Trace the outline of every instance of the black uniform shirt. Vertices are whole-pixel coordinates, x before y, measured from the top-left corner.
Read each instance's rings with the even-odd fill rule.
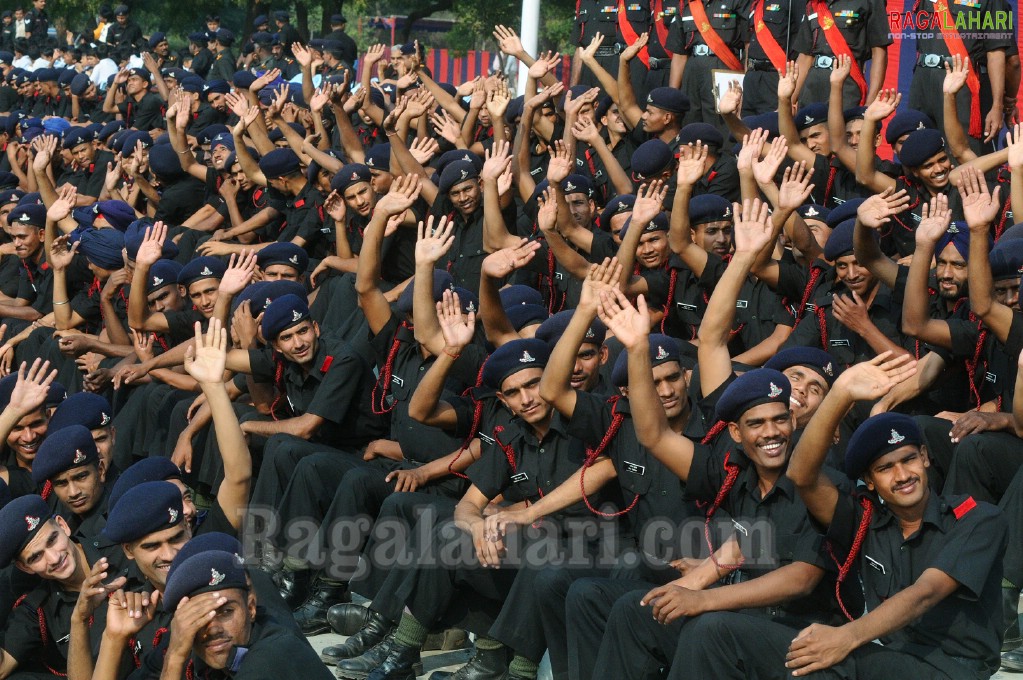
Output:
[[[887,18],[886,5],[879,0],[832,0],[827,4],[836,24],[861,69],[871,55],[871,47],[886,47],[893,42]],[[801,54],[824,55],[834,56],[821,28],[818,16],[812,4],[807,3],[804,16],[794,43],[796,51]]]

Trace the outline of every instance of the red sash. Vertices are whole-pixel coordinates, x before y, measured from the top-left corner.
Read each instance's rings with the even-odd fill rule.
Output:
[[[773,34],[766,26],[764,19],[764,15],[766,0],[757,0],[754,12],[754,24],[756,39],[776,70],[780,73],[785,72],[787,57]]]
[[[663,0],[653,0],[653,5],[652,9],[653,15],[653,22],[658,38],[659,43],[666,54],[671,57],[672,53],[666,46],[669,30],[665,18]]]
[[[743,67],[736,56],[711,26],[703,4],[701,0],[689,0],[689,8],[697,28],[703,40],[715,55],[719,59],[730,69],[736,71],[744,71]]]
[[[950,14],[946,0],[938,0],[934,3],[935,13],[939,19],[940,32],[950,55],[954,56],[958,55],[963,60],[969,59],[969,54],[956,27],[955,20]],[[980,137],[983,133],[980,106],[980,83],[975,66],[970,62],[966,83],[966,85],[970,93],[971,104],[970,108],[969,135],[975,137]]]
[[[619,0],[618,7],[618,20],[619,28],[627,45],[632,46],[639,37],[632,25],[627,18],[627,8],[625,0]],[[644,46],[639,52],[637,56],[644,65],[649,69],[650,63],[649,51],[647,46]],[[660,37],[660,30],[658,34]]]
[[[864,105],[867,91],[866,81],[861,68],[851,51],[846,40],[838,28],[825,0],[811,0],[811,6],[817,14],[817,18],[829,47],[835,56],[847,56],[852,60],[851,76],[860,90],[860,105]]]

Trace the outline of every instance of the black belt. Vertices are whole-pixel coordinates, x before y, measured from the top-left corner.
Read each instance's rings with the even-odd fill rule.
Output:
[[[748,58],[748,70],[754,71],[771,72],[777,72],[777,70],[769,59],[762,59]]]
[[[930,68],[944,68],[945,64],[952,59],[948,56],[936,54],[919,54],[915,65]]]
[[[670,68],[671,62],[671,58],[663,58],[649,57],[649,70],[661,70]]]
[[[604,57],[617,56],[621,50],[621,44],[615,43],[612,45],[599,47],[595,52],[593,56],[600,57]]]
[[[832,69],[836,59],[834,56],[826,55],[814,55],[812,65],[814,68],[827,69]]]

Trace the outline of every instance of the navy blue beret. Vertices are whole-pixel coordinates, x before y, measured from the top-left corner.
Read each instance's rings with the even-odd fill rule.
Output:
[[[108,508],[113,508],[121,497],[131,489],[147,482],[167,481],[173,479],[181,480],[181,472],[178,467],[167,458],[159,456],[144,458],[132,464],[119,475],[112,487],[108,501]]]
[[[70,86],[71,82],[80,74],[73,69],[69,68],[67,69],[62,69],[58,71],[59,75],[57,81],[62,86]]]
[[[885,138],[888,143],[893,145],[897,142],[899,138],[916,130],[929,129],[934,129],[935,125],[932,119],[926,114],[921,111],[913,109],[907,109],[898,112],[891,118],[885,131]]]
[[[79,127],[72,127],[64,135],[62,144],[64,149],[72,149],[80,144],[93,142],[96,138],[95,133],[83,126]]]
[[[226,80],[220,79],[214,79],[205,83],[203,87],[203,92],[208,93],[228,94],[231,90],[231,86]]]
[[[715,194],[701,194],[691,198],[689,205],[689,211],[690,225],[695,226],[707,223],[732,220],[732,204],[727,199]]]
[[[292,242],[274,242],[257,252],[257,265],[261,270],[271,265],[282,264],[295,268],[300,275],[308,269],[309,257],[305,250]]]
[[[24,192],[18,189],[10,189],[0,192],[0,206],[12,203],[18,203],[24,195]]]
[[[631,212],[633,208],[636,198],[634,194],[626,194],[613,197],[607,204],[601,213],[599,219],[599,224],[602,229],[609,231],[611,219],[616,215]]]
[[[275,143],[279,141],[285,140],[285,134],[282,127],[276,127],[267,134],[270,141]],[[305,134],[305,128],[298,123],[292,122],[294,123],[286,123],[286,125],[296,132],[304,136]]]
[[[825,259],[833,262],[838,258],[852,253],[854,248],[853,239],[855,223],[855,219],[849,219],[835,226],[824,247],[823,252]]]
[[[231,131],[226,125],[218,124],[213,124],[205,127],[196,136],[196,141],[201,145],[212,144],[213,138],[222,133],[227,133],[229,136]]]
[[[18,206],[29,205],[43,205],[41,194],[38,192],[30,192],[24,194],[18,201]],[[13,173],[0,173],[0,176],[8,175]],[[4,186],[4,181],[0,179],[0,186]]]
[[[813,126],[820,124],[826,124],[828,115],[828,105],[824,102],[816,102],[805,106],[798,109],[794,117],[797,130],[801,131]]]
[[[223,261],[215,257],[209,256],[204,256],[189,261],[182,269],[178,276],[177,283],[187,287],[196,281],[207,278],[212,278],[221,279],[226,271],[226,266]]]
[[[649,354],[652,367],[665,363],[673,361],[681,362],[681,354],[677,340],[667,335],[655,333],[648,336]],[[611,381],[617,387],[623,387],[628,385],[628,352],[622,351],[617,358],[611,374]]]
[[[989,258],[993,279],[999,280],[1019,278],[1023,272],[1023,239],[1007,239],[1002,238],[996,243],[989,254]]]
[[[810,219],[827,223],[826,222],[831,211],[827,207],[816,204],[806,204],[800,207],[795,211],[805,220]]]
[[[233,77],[233,83],[235,87],[241,90],[248,90],[250,86],[254,83],[257,78],[256,75],[249,71],[237,71]]]
[[[633,153],[631,159],[631,170],[634,180],[641,181],[659,174],[670,168],[674,160],[674,155],[670,147],[663,141],[655,138],[642,143]]]
[[[14,59],[14,54],[9,51],[4,50],[0,52],[0,63],[11,65]],[[3,15],[9,16],[11,15],[11,11],[5,11]]]
[[[134,209],[127,203],[121,200],[107,200],[94,203],[92,207],[93,212],[105,218],[111,227],[121,232],[125,232],[129,225],[137,219]]]
[[[84,73],[81,73],[74,76],[69,84],[71,93],[72,95],[80,97],[86,92],[91,84],[91,80],[88,75]]]
[[[310,318],[310,311],[305,298],[291,294],[287,294],[274,300],[264,313],[261,327],[263,336],[268,342],[274,340],[283,331]]]
[[[8,214],[8,221],[9,225],[24,224],[35,226],[41,228],[45,226],[46,216],[46,210],[45,206],[37,204],[20,204]]]
[[[279,148],[271,151],[264,156],[259,161],[259,168],[268,180],[277,178],[300,171],[300,162],[299,158],[294,151],[288,148]]]
[[[516,304],[506,308],[505,312],[509,322],[516,331],[520,331],[525,327],[534,324],[541,324],[550,318],[550,313],[545,305],[528,304]]]
[[[858,207],[866,200],[863,198],[854,198],[846,201],[831,209],[826,216],[825,221],[832,229],[836,228],[839,224],[848,220],[856,218]]]
[[[48,436],[68,426],[79,425],[91,430],[108,426],[112,421],[112,408],[106,397],[96,393],[83,391],[71,394],[58,406],[50,419],[48,426]]]
[[[432,297],[435,302],[439,302],[442,298],[444,290],[454,290],[452,277],[446,270],[434,269],[433,275],[432,292]],[[415,276],[402,292],[395,304],[396,311],[400,314],[411,314],[413,310],[413,293],[415,282]]]
[[[365,164],[370,168],[389,172],[390,168],[390,164],[391,148],[389,142],[372,146],[365,153]]]
[[[144,217],[132,221],[128,226],[124,233],[125,247],[129,259],[134,260],[144,240],[147,229],[151,229],[154,224],[154,220],[148,217]],[[171,259],[176,258],[179,253],[177,245],[173,242],[172,238],[168,235],[164,242],[161,257],[167,259]]]
[[[188,40],[199,45],[204,46],[211,39],[205,31],[196,31],[188,34]]]
[[[510,125],[515,123],[517,119],[521,117],[523,113],[525,100],[524,96],[517,96],[510,101],[505,112],[505,122]]]
[[[149,48],[152,49],[156,47],[161,42],[165,41],[166,37],[165,33],[161,32],[154,32],[150,37],[148,41]]]
[[[999,241],[1000,242],[1007,240],[1018,239],[1023,238],[1023,223],[1017,223],[1008,228],[1003,231]],[[0,205],[9,202],[2,199],[0,199]]]
[[[537,290],[529,286],[520,284],[514,284],[501,289],[499,295],[501,301],[502,307],[506,310],[515,305],[543,305],[543,295]]]
[[[477,172],[481,171],[484,163],[483,159],[476,154],[466,149],[453,149],[441,154],[437,161],[437,170],[442,173],[449,164],[459,160],[470,162],[476,167]]]
[[[123,254],[124,244],[123,234],[115,229],[106,229],[84,228],[78,227],[70,235],[71,241],[80,243],[78,251],[92,264],[105,270],[118,270],[124,266]]]
[[[106,143],[113,134],[124,129],[126,123],[122,120],[115,120],[117,121],[112,121],[104,125],[102,129],[98,134],[98,139],[103,142]]]
[[[335,25],[346,24],[347,20],[343,15],[339,14],[332,14],[330,17],[330,23]]]
[[[34,71],[34,75],[38,80],[38,82],[56,82],[59,77],[59,73],[57,69],[49,68],[41,68]]]
[[[240,557],[232,552],[211,550],[192,555],[178,563],[176,559],[172,565],[173,572],[169,573],[163,600],[164,611],[173,612],[183,599],[204,593],[232,589],[248,590],[248,578]]]
[[[155,174],[162,179],[169,181],[183,176],[184,172],[181,165],[179,155],[170,144],[164,144],[162,145],[155,145],[150,149],[149,158],[150,167]]]
[[[22,550],[53,515],[45,500],[33,493],[9,501],[0,511],[0,567],[7,567],[17,558]]]
[[[513,340],[503,345],[493,352],[487,359],[482,372],[482,383],[495,390],[500,390],[505,379],[517,372],[530,368],[544,368],[549,358],[550,352],[550,346],[545,342],[536,338]]]
[[[780,351],[772,357],[764,364],[764,368],[769,368],[781,371],[794,366],[802,366],[810,369],[821,375],[829,386],[833,385],[835,379],[839,371],[838,365],[829,353],[818,348],[806,347],[792,347]]]
[[[694,144],[699,141],[706,145],[715,147],[719,149],[724,145],[724,138],[721,132],[714,126],[708,123],[697,122],[688,124],[682,128],[679,134],[679,140],[680,144],[685,145]]]
[[[882,413],[869,418],[861,424],[851,436],[846,449],[845,462],[845,472],[850,479],[858,479],[864,475],[873,461],[899,448],[906,446],[922,446],[923,438],[920,430],[912,416],[898,413]]]
[[[90,431],[84,425],[72,424],[55,431],[50,431],[40,446],[33,462],[32,477],[34,484],[40,485],[73,468],[98,463],[99,455]]]
[[[446,166],[441,175],[438,189],[443,196],[447,194],[458,184],[470,180],[475,180],[478,176],[478,171],[472,162],[462,161],[456,161]]]
[[[684,114],[688,112],[690,107],[690,102],[687,96],[678,89],[670,87],[658,87],[653,89],[649,92],[645,104],[670,112],[678,114]]]
[[[788,408],[791,386],[787,377],[776,369],[760,368],[748,372],[738,377],[725,389],[716,406],[716,418],[728,422],[737,422],[745,412],[757,406],[767,403],[782,403]]]
[[[130,131],[122,138],[118,138],[118,142],[122,147],[123,154],[131,154],[140,143],[143,149],[149,149],[154,145],[152,136],[148,132],[140,131]]]
[[[148,70],[144,68],[140,67],[134,67],[127,69],[130,78],[131,76],[137,77],[149,83],[151,80],[151,76]]]
[[[115,7],[114,12],[115,16],[124,16],[128,15],[130,10],[128,6],[124,4],[120,4]]]
[[[211,551],[222,551],[242,557],[242,546],[240,541],[235,537],[225,533],[213,531],[194,536],[185,543],[175,556],[168,572],[168,579],[173,575],[177,567],[194,555]]]
[[[14,173],[8,172],[0,172],[0,188],[7,189],[13,189],[17,188],[20,180],[18,178]],[[42,203],[41,197],[37,192],[33,192],[37,199],[33,202]],[[23,194],[26,196],[30,194]]]
[[[307,293],[303,284],[291,280],[279,279],[280,280],[254,282],[248,286],[232,300],[232,312],[245,301],[250,301],[250,311],[254,317],[265,311],[274,300],[285,295],[291,294],[304,299]]]
[[[343,195],[347,188],[357,183],[364,182],[370,182],[372,178],[370,169],[367,165],[358,163],[350,163],[342,167],[334,176],[331,181],[331,189]]]
[[[843,117],[846,122],[859,119],[863,119],[867,106],[857,106],[843,110]]]
[[[180,84],[181,89],[192,94],[197,94],[201,92],[205,84],[204,78],[195,74],[184,77],[181,81]]]
[[[589,197],[593,197],[593,185],[591,180],[586,176],[579,174],[570,174],[561,184],[562,191],[567,195],[577,193],[584,193]]]
[[[58,407],[66,400],[68,396],[66,386],[55,380],[50,383],[44,403],[45,408]],[[53,431],[51,419],[51,424],[48,424],[48,431]]]
[[[905,167],[912,168],[921,166],[930,158],[941,152],[945,149],[944,140],[941,132],[935,129],[928,128],[912,132],[903,143],[899,153],[899,159]]]
[[[215,34],[215,39],[223,45],[230,46],[234,41],[234,33],[225,28],[219,28]]]
[[[750,130],[762,129],[768,132],[770,138],[779,136],[779,127],[777,110],[756,115],[743,117],[743,121]]]
[[[177,486],[167,481],[146,481],[129,488],[109,508],[107,522],[101,534],[113,543],[130,543],[151,534],[180,524],[184,519],[182,495]]]
[[[320,172],[324,171],[329,173],[332,172],[323,167],[317,162],[317,161],[312,160],[306,168],[306,179],[310,182],[315,182]],[[333,148],[329,148],[323,151],[327,155],[337,160],[344,160],[343,153]],[[232,149],[234,148],[232,139]]]
[[[536,330],[535,337],[553,347],[561,337],[568,326],[575,311],[570,309],[555,313]],[[600,346],[604,343],[607,333],[607,328],[598,318],[594,318],[588,327],[582,342]]]
[[[670,227],[669,216],[664,212],[659,212],[643,229],[643,233],[664,232],[668,232]],[[623,225],[619,233],[619,237],[624,239],[627,232],[631,225],[632,216],[630,216]]]
[[[256,17],[253,21],[253,26],[256,27],[269,23],[269,20],[267,16],[261,14]]]

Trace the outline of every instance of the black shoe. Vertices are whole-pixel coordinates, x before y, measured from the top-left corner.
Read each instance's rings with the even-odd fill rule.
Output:
[[[509,671],[504,675],[502,676],[501,680],[536,680],[535,676],[533,677],[528,677],[515,674]]]
[[[369,608],[347,602],[329,607],[326,617],[328,625],[334,633],[347,636],[353,635],[366,626],[370,619],[372,612]]]
[[[446,671],[437,671],[431,675],[430,680],[502,680],[507,670],[508,660],[507,647],[502,647],[495,650],[484,650],[476,649],[473,656],[466,665],[454,672]]]
[[[450,628],[436,633],[429,633],[423,645],[422,651],[451,651],[464,649],[468,649],[471,645],[468,638],[468,633],[464,629]]]
[[[1006,652],[1015,650],[1023,645],[1023,636],[1020,629],[1018,609],[1020,594],[1019,590],[1002,586],[1002,595],[1003,625],[1005,629],[1001,651]]]
[[[394,626],[380,615],[366,608],[369,613],[368,621],[364,627],[346,640],[343,644],[325,648],[321,654],[321,658],[327,665],[337,665],[343,660],[358,657],[384,640],[388,634],[394,630]]]
[[[422,674],[423,670],[419,648],[406,646],[395,641],[389,653],[383,662],[367,676],[366,680],[415,680],[418,675]]]
[[[1023,648],[1022,648],[1006,652],[1001,654],[1001,669],[1011,672],[1023,672]]]
[[[318,580],[315,584],[312,593],[301,606],[294,610],[294,617],[304,635],[309,636],[327,632],[330,628],[327,622],[327,612],[330,607],[348,601],[347,584],[340,584],[328,585]]]
[[[278,587],[281,596],[289,607],[294,609],[307,598],[312,579],[312,573],[306,570],[296,572],[284,569],[275,573],[272,578],[274,582]]]
[[[406,679],[414,680],[415,676],[422,673],[422,666],[418,649],[398,645],[394,639],[394,634],[390,633],[381,642],[370,648],[359,656],[340,660],[337,665],[337,677],[349,680],[366,680],[370,674],[381,668],[394,652],[398,654],[396,660],[408,661],[408,668],[406,674],[402,675],[398,673],[401,669],[393,663],[386,667],[397,674],[382,676],[388,680]],[[374,680],[383,680],[379,677]]]

